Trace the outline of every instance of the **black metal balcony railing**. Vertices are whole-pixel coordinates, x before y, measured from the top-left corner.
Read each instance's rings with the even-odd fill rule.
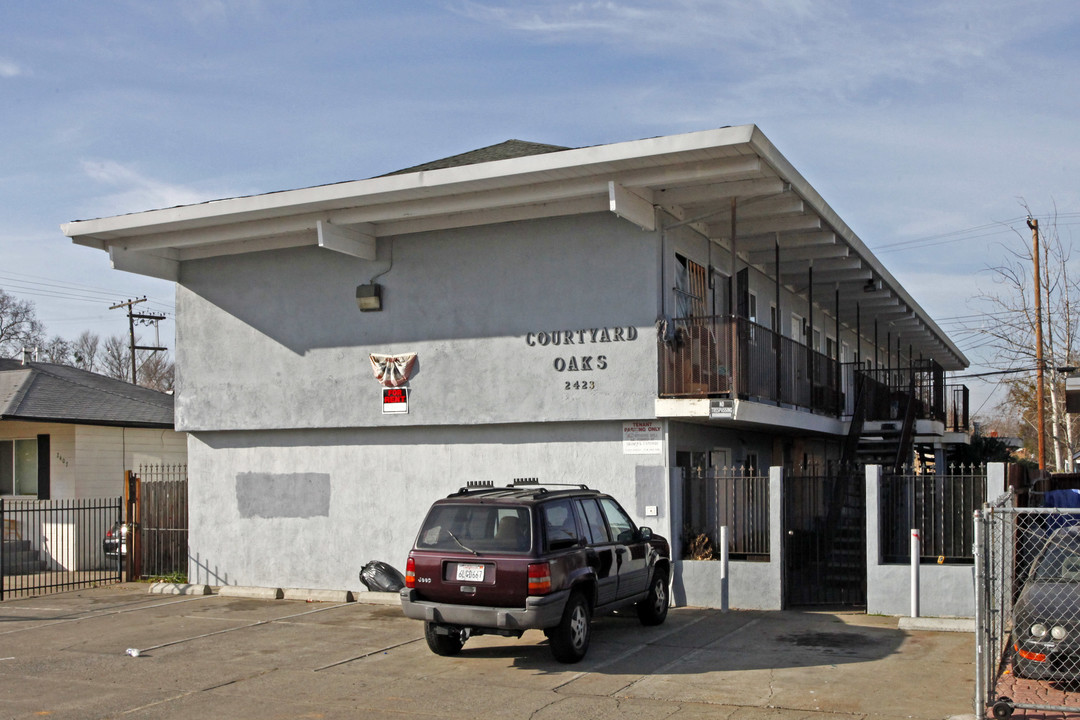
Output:
[[[668,341],[660,345],[659,390],[660,397],[720,397],[741,398],[792,406],[838,417],[853,415],[855,388],[862,392],[866,420],[895,420],[912,395],[914,418],[942,421],[950,431],[961,432],[968,430],[968,389],[964,386],[946,386],[944,369],[933,360],[916,360],[900,368],[867,369],[858,363],[841,363],[802,344],[744,318],[726,316],[674,319]]]
[[[799,343],[746,319],[727,316],[679,319],[674,321],[673,341],[662,344],[660,352],[660,395],[664,397],[736,397],[776,402],[839,416],[843,408],[840,366],[838,362]]]
[[[963,385],[950,385],[946,387],[949,403],[946,419],[946,430],[952,432],[965,432],[970,429],[969,406],[969,389]]]

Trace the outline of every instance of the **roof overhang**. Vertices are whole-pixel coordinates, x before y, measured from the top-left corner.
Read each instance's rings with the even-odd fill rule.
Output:
[[[740,261],[779,275],[782,284],[805,294],[811,276],[817,299],[838,292],[843,322],[869,329],[877,318],[883,332],[893,325],[916,354],[933,358],[949,370],[966,368],[968,360],[853,232],[755,126],[747,125],[410,173],[68,223],[61,228],[75,243],[108,251],[114,268],[176,281],[183,261],[298,246],[314,246],[373,261],[376,239],[404,234],[540,218],[609,211],[649,231],[677,224],[689,226],[739,256]],[[782,264],[776,269],[777,247]]]

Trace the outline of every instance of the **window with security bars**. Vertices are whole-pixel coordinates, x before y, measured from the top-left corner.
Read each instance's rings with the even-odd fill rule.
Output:
[[[704,317],[706,313],[706,306],[707,282],[705,268],[684,256],[676,254],[676,284],[675,289],[677,317],[681,318],[694,317]]]

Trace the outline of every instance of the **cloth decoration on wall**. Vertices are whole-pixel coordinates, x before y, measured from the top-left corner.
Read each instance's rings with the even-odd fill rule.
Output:
[[[399,355],[392,355],[370,354],[370,359],[376,379],[383,385],[387,387],[398,387],[407,382],[415,366],[417,358],[417,353],[410,353]]]

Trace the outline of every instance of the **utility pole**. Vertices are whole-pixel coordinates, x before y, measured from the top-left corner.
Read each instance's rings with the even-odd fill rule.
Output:
[[[136,345],[136,338],[134,330],[135,321],[139,320],[146,323],[164,320],[165,316],[161,315],[139,314],[133,312],[134,305],[147,301],[146,297],[139,299],[131,300],[113,305],[108,309],[126,308],[128,313],[131,362],[131,383],[137,385],[137,363],[136,350],[146,350],[154,352],[167,350],[167,348],[158,346],[142,346]]]
[[[1027,224],[1032,231],[1033,245],[1035,305],[1036,325],[1036,400],[1037,410],[1038,464],[1040,471],[1045,469],[1045,430],[1043,378],[1044,374],[1041,303],[1040,255],[1039,246],[1038,220],[1028,215]]]

